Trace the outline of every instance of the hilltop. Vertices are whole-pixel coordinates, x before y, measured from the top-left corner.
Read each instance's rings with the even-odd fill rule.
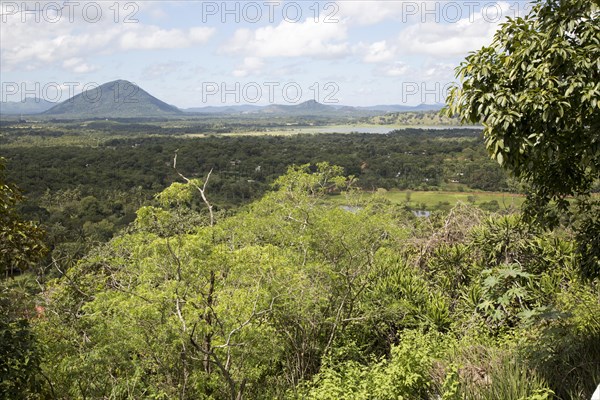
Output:
[[[116,80],[81,93],[51,108],[42,114],[46,115],[80,119],[91,118],[121,118],[144,117],[173,116],[183,113],[176,107],[168,104],[151,95],[133,83],[125,80]]]

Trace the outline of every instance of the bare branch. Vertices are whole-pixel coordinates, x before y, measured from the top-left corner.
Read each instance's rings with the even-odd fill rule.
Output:
[[[193,185],[200,193],[201,197],[203,201],[206,205],[208,209],[210,218],[210,227],[214,226],[214,219],[213,208],[206,197],[205,192],[209,179],[213,169],[210,170],[205,180],[202,189],[191,180],[186,177],[180,172],[176,169],[177,155],[177,151],[174,156],[173,167],[176,173],[184,180],[189,184]]]

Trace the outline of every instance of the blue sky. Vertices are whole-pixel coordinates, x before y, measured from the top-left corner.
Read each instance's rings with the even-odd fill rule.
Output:
[[[468,53],[490,43],[499,24],[507,18],[525,14],[531,5],[525,1],[411,1],[407,0],[359,1],[101,1],[34,1],[26,2],[1,0],[0,61],[1,101],[17,101],[32,95],[50,100],[66,100],[70,95],[114,79],[128,79],[168,103],[184,108],[203,105],[293,103],[310,100],[356,106],[383,104],[415,104],[443,102],[445,90],[454,79],[454,69]]]

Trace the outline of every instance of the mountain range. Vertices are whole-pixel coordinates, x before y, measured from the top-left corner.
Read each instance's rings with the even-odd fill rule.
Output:
[[[442,108],[442,104],[423,104],[416,106],[394,105],[380,105],[364,107],[355,107],[340,105],[323,104],[313,100],[291,105],[275,104],[263,106],[245,104],[241,105],[210,106],[181,109],[166,103],[153,96],[135,84],[125,80],[116,80],[81,93],[61,103],[54,103],[34,98],[27,98],[21,102],[0,102],[0,114],[7,115],[29,115],[33,114],[70,119],[117,118],[174,117],[197,114],[213,114],[228,115],[245,114],[287,116],[342,116],[346,115],[363,116],[372,116],[391,112],[424,111],[438,110]]]
[[[26,97],[23,101],[15,102],[10,101],[4,102],[0,102],[0,114],[12,114],[16,115],[21,114],[37,114],[46,111],[56,105],[56,103],[41,99],[33,97]]]
[[[397,112],[436,111],[443,107],[443,104],[421,104],[416,106],[394,105],[361,106],[355,107],[342,105],[324,104],[311,100],[301,103],[292,105],[285,105],[275,104],[266,106],[246,105],[212,106],[198,107],[183,109],[183,111],[187,113],[216,114],[252,114],[256,113],[269,114],[308,115],[315,114],[319,115],[328,114],[336,115],[351,114],[378,115],[382,113]]]

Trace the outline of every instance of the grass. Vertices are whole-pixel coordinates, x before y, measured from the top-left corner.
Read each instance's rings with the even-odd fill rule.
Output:
[[[395,203],[402,204],[406,203],[407,199],[410,198],[409,205],[415,207],[421,204],[425,204],[427,208],[432,208],[436,206],[441,202],[446,202],[453,206],[458,202],[479,204],[496,200],[501,209],[512,207],[520,207],[525,199],[524,196],[515,194],[498,192],[461,192],[439,191],[387,191],[389,192],[383,193],[384,197]]]
[[[455,206],[458,202],[469,203],[477,205],[494,200],[498,202],[500,209],[504,209],[512,207],[519,208],[526,198],[522,195],[509,193],[495,192],[470,192],[448,191],[409,191],[392,190],[385,192],[378,193],[393,203],[400,204],[406,204],[409,198],[408,206],[417,209],[435,209],[441,203],[448,203],[449,206]],[[343,196],[333,196],[332,200],[336,202],[343,203],[345,199]],[[371,195],[373,194],[365,191],[364,195]]]

